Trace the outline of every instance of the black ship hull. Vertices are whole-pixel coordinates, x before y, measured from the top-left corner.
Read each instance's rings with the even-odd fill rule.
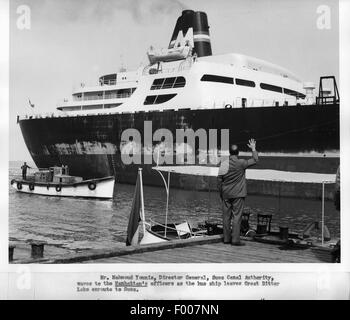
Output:
[[[131,113],[42,118],[22,119],[19,123],[27,147],[37,167],[42,168],[64,164],[69,166],[70,174],[89,179],[114,175],[119,183],[135,183],[138,167],[143,167],[144,183],[150,185],[158,185],[162,182],[152,168],[156,164],[140,165],[125,165],[121,159],[120,145],[122,132],[129,128],[135,128],[144,136],[144,121],[152,121],[152,132],[160,128],[167,128],[175,135],[176,129],[224,129],[229,129],[229,142],[243,145],[243,151],[248,151],[246,144],[249,138],[256,139],[259,152],[264,155],[260,159],[257,168],[305,172],[334,173],[339,165],[339,156],[325,156],[327,152],[339,153],[339,103],[320,106],[316,105],[204,110],[191,110],[187,109]],[[201,189],[215,188],[214,181],[198,177],[191,180],[187,177],[172,177],[172,185],[176,187],[186,187]],[[220,149],[220,140],[217,145]]]

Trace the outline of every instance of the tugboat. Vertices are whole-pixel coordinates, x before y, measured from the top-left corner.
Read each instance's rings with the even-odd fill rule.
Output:
[[[68,167],[61,166],[63,167],[51,167],[47,169],[41,169],[24,179],[12,179],[11,184],[14,189],[19,192],[41,195],[51,196],[70,197],[92,198],[109,199],[113,198],[115,178],[112,176],[102,178],[85,180],[81,177],[77,176],[72,176],[68,174]]]

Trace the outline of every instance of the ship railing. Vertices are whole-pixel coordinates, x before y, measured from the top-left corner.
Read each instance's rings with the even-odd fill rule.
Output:
[[[99,100],[109,99],[122,98],[127,98],[131,96],[131,93],[124,93],[120,94],[105,94],[105,96],[97,95],[99,96],[86,96],[79,98],[75,98],[74,101],[82,101]]]
[[[84,101],[95,100],[99,100],[103,99],[102,95],[100,96],[84,96],[84,98],[79,98],[76,100],[74,101]]]
[[[127,98],[131,96],[131,93],[125,93],[121,94],[115,94],[105,95],[105,99],[121,98]]]
[[[121,94],[109,94],[104,96],[86,96],[78,98],[76,97],[72,100],[71,101],[67,100],[60,101],[57,105],[59,106],[63,105],[67,105],[73,102],[89,101],[100,100],[114,99],[125,98],[129,98],[131,95],[131,93],[125,93]]]
[[[336,96],[326,96],[322,97],[316,97],[316,103],[317,105],[321,105],[334,104],[339,103],[339,99],[336,98]]]
[[[102,89],[101,87],[106,86],[111,86],[116,85],[120,83],[135,83],[137,79],[133,78],[128,78],[130,79],[123,79],[118,81],[116,80],[111,80],[104,82],[84,83],[73,85],[73,89],[72,87],[74,93],[80,93],[85,92],[86,88],[96,88],[96,91],[98,91]]]
[[[68,117],[72,115],[70,114],[65,111],[61,111],[59,112],[50,112],[37,114],[31,113],[33,114],[18,115],[17,118],[18,120],[16,121],[23,120],[34,119],[49,118],[64,117]]]
[[[226,100],[216,101],[210,102],[205,104],[206,106],[214,109],[218,109],[225,108],[225,109],[232,108],[238,108],[259,107],[279,107],[291,105],[301,104],[305,104],[305,101],[298,101],[298,102],[294,99],[283,99],[279,100],[273,99],[250,99],[239,97],[235,98],[237,99],[231,100]]]
[[[152,68],[152,66],[148,66],[144,68],[142,73],[143,75],[158,74],[163,73],[161,74],[169,73],[173,73],[177,71],[178,69],[179,68],[174,68],[158,69],[155,67]]]
[[[245,107],[275,107],[292,106],[296,105],[296,99],[283,99],[284,103],[281,103],[281,100],[265,99],[248,99],[245,103]],[[216,109],[239,108],[243,108],[242,98],[238,97],[234,100],[229,100],[208,102],[198,106],[197,108],[190,108],[193,109],[205,109],[209,108]],[[25,119],[31,119],[61,117],[69,117],[73,115],[71,112],[75,110],[69,110],[69,112],[63,110],[59,112],[53,112],[37,114],[31,113],[33,114],[19,115],[17,117],[17,121]],[[117,94],[105,99],[111,99],[115,97],[119,98],[128,97],[132,94],[126,93],[124,94]],[[78,116],[82,116],[85,114],[79,113]],[[64,101],[64,105],[68,103],[68,101]],[[81,107],[78,111],[82,111],[82,105]],[[167,108],[163,111],[169,111]],[[133,113],[130,111],[126,113]],[[304,104],[303,102],[299,104]],[[332,101],[331,99],[328,100]]]
[[[118,82],[118,80],[110,80],[102,82],[99,82],[100,87],[101,86],[108,85],[112,86],[113,85],[118,85],[116,84],[120,83],[135,82],[135,79],[124,79],[120,80],[120,78]]]
[[[105,81],[100,81],[100,85],[102,86],[103,85],[115,85],[117,84],[117,80],[103,80]]]

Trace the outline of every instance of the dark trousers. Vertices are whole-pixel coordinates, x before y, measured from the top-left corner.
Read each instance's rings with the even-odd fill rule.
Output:
[[[26,180],[26,172],[23,171],[22,174],[22,179],[25,180]]]
[[[240,242],[240,230],[245,198],[233,198],[231,199],[224,199],[222,204],[223,212],[223,228],[224,242],[229,242],[236,243]]]

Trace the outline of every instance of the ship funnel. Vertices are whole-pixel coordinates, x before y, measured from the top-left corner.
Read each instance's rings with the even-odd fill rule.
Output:
[[[181,15],[177,20],[171,39],[169,46],[169,49],[178,47],[183,46],[187,43],[191,45],[194,49],[194,51],[197,55],[199,57],[212,55],[211,45],[210,40],[209,31],[209,27],[206,13],[198,11],[196,12],[192,10],[184,10]]]

